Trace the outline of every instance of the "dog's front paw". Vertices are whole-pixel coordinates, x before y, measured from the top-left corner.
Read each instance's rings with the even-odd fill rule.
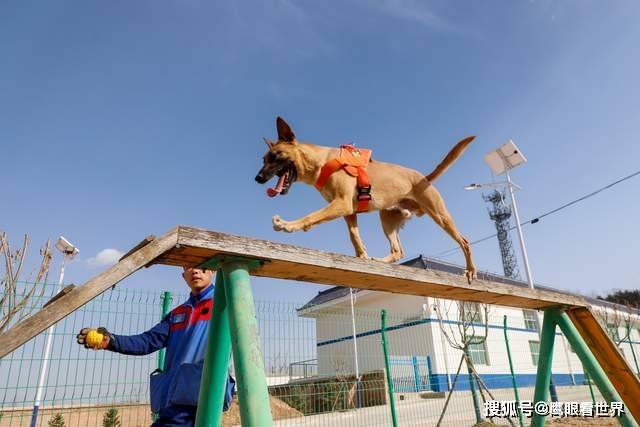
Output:
[[[298,230],[289,222],[284,220],[283,220],[278,216],[280,215],[275,215],[272,219],[273,227],[275,231],[282,231],[286,232],[291,233]]]
[[[284,229],[284,225],[285,221],[282,220],[279,215],[274,215],[272,218],[272,222],[274,230],[277,231],[283,231]]]
[[[477,279],[477,271],[474,269],[465,269],[465,273],[464,274],[467,279],[469,285],[470,284],[471,284],[474,279]]]

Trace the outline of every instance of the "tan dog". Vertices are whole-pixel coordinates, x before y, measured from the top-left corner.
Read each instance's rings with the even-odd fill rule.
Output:
[[[476,270],[468,241],[460,234],[447,210],[443,199],[432,183],[450,167],[475,137],[468,137],[457,144],[431,174],[425,176],[419,172],[399,165],[372,160],[368,165],[372,199],[369,204],[369,211],[379,210],[383,231],[391,244],[391,253],[378,261],[393,262],[400,260],[404,255],[399,238],[399,230],[413,214],[420,216],[427,214],[455,240],[463,250],[466,261],[466,276],[469,282],[476,277]],[[297,180],[313,186],[318,179],[322,166],[339,155],[340,149],[320,146],[298,142],[289,125],[279,116],[276,122],[279,141],[273,142],[265,139],[269,149],[263,160],[263,166],[255,178],[257,182],[263,184],[277,175],[279,180],[275,190],[269,190],[271,196],[278,194],[284,195],[289,191],[291,184]],[[344,216],[357,257],[369,258],[360,236],[357,224],[356,178],[340,169],[330,176],[320,191],[329,204],[325,207],[295,221],[284,221],[277,215],[272,218],[274,229],[278,231],[293,232],[302,230],[307,231],[316,225]]]

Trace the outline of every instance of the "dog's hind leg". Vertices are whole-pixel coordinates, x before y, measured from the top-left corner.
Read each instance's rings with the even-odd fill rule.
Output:
[[[344,218],[348,226],[349,234],[350,238],[355,250],[356,256],[360,258],[368,259],[366,248],[360,236],[357,221],[357,215],[355,214],[344,216]]]
[[[446,209],[444,203],[441,198],[437,203],[425,207],[428,215],[452,237],[460,246],[464,254],[466,262],[466,268],[465,275],[469,283],[476,277],[476,268],[472,259],[471,248],[467,240],[458,230],[451,216]]]
[[[395,262],[403,258],[404,254],[399,237],[399,231],[407,220],[412,216],[410,211],[403,209],[392,209],[390,210],[381,210],[379,214],[383,230],[390,244],[390,254],[383,258],[375,258],[376,260],[388,263]]]

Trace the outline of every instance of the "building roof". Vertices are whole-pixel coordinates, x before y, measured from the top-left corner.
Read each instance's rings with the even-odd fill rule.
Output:
[[[438,260],[421,255],[400,263],[403,265],[424,269],[436,270],[460,275],[464,274],[464,267],[459,265]],[[299,311],[306,310],[318,305],[325,304],[344,297],[349,294],[349,288],[338,286],[321,291],[312,299],[297,310]],[[567,291],[561,290],[538,284],[534,284],[536,289],[544,290],[572,296],[578,296],[583,298],[593,305],[615,308],[619,310],[627,310],[625,306]],[[487,272],[478,272],[478,279],[498,282],[514,286],[527,288],[529,286],[527,282],[521,280],[509,278],[501,275]],[[364,291],[363,289],[354,289],[354,293]],[[639,314],[639,311],[632,309],[635,314]]]

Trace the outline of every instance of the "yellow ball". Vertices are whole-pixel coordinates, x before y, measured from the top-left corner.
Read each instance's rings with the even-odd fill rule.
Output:
[[[91,348],[96,348],[100,346],[104,338],[104,335],[100,333],[95,330],[92,330],[87,333],[86,340],[87,345]]]

